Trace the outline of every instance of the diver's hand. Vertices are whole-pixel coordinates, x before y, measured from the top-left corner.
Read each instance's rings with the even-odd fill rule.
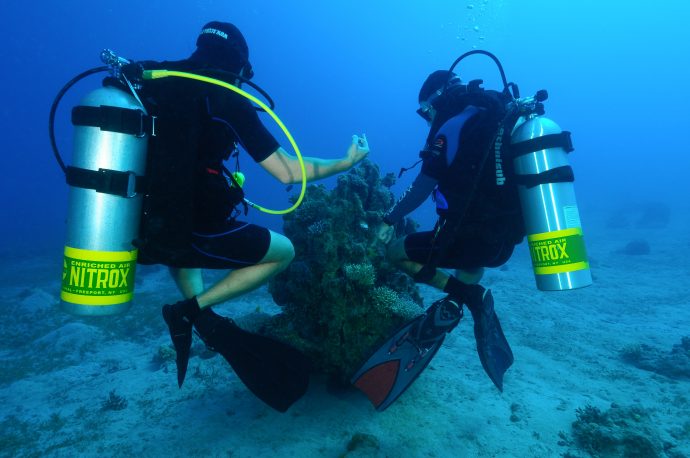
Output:
[[[355,165],[366,157],[369,153],[369,147],[367,139],[365,134],[362,134],[362,136],[356,135],[352,135],[352,143],[348,149],[347,154],[347,159],[351,166]]]
[[[378,240],[387,245],[392,239],[395,233],[395,227],[382,222],[377,229],[377,236]]]

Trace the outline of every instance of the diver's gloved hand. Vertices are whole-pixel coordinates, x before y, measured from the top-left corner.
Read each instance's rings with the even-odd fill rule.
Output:
[[[353,166],[365,158],[369,153],[369,146],[365,133],[360,136],[356,134],[352,136],[352,143],[349,148],[347,152],[347,160],[350,161],[352,166]]]
[[[137,62],[133,62],[122,66],[120,71],[123,76],[133,83],[139,83],[143,82],[143,73],[145,69],[142,64]]]

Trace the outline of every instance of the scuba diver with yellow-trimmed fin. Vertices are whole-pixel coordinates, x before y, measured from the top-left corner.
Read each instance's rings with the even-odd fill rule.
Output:
[[[134,201],[142,196],[140,226],[130,247],[130,235],[123,238],[138,263],[167,265],[184,300],[163,306],[162,313],[176,352],[178,386],[182,386],[188,366],[193,329],[209,348],[222,354],[246,386],[258,397],[276,410],[283,412],[306,392],[310,368],[309,360],[293,347],[273,339],[242,330],[232,320],[215,314],[211,307],[254,290],[287,267],[294,257],[294,247],[286,236],[236,218],[249,206],[279,214],[295,209],[304,195],[306,181],[325,178],[348,170],[367,156],[369,149],[366,136],[354,135],[344,157],[337,159],[302,157],[292,137],[269,107],[239,88],[253,77],[247,43],[237,27],[227,22],[210,22],[203,27],[196,41],[196,49],[189,58],[178,61],[128,61],[105,51],[101,58],[113,69],[113,75],[104,81],[104,89],[135,98],[124,111],[93,100],[73,110],[72,119],[74,126],[84,126],[95,134],[128,133],[128,140],[147,142],[144,177],[135,166],[121,172],[92,166],[94,161],[83,167],[65,167],[58,155],[51,130],[51,141],[72,190],[111,194]],[[296,203],[286,211],[270,211],[248,201],[242,190],[243,175],[239,171],[238,146],[280,183],[302,183],[302,191]],[[256,110],[267,111],[285,132],[297,155],[293,156],[284,150],[259,119]],[[71,275],[64,274],[62,297],[72,312],[90,314],[97,299],[90,298],[81,305],[73,293],[64,291]],[[231,269],[227,275],[209,288],[204,287],[201,269]],[[93,252],[66,247],[66,270],[72,255]],[[223,164],[233,157],[237,168],[231,172]]]

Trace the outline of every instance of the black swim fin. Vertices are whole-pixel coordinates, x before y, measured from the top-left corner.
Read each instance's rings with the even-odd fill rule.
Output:
[[[462,309],[459,304],[447,297],[432,304],[426,312],[403,325],[380,347],[372,354],[351,379],[351,383],[365,394],[378,411],[383,411],[393,403],[416,379],[428,365],[441,346],[447,333],[456,327],[462,316]]]
[[[289,345],[269,337],[252,333],[242,329],[232,320],[218,315],[209,309],[205,309],[194,321],[194,328],[208,348],[219,353],[226,359],[240,379],[251,392],[271,407],[283,413],[307,392],[310,373],[310,361],[303,353]]]
[[[496,387],[502,392],[503,388],[503,376],[515,359],[511,349],[503,332],[499,321],[494,309],[494,301],[490,290],[481,288],[481,297],[472,298],[472,307],[468,306],[474,320],[474,331],[478,355],[483,368]]]

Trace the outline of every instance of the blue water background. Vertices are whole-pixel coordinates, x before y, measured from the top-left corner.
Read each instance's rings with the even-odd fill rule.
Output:
[[[547,114],[565,130],[572,131],[576,149],[570,158],[576,173],[576,188],[586,230],[588,212],[662,202],[674,209],[687,209],[689,157],[688,137],[688,55],[690,6],[685,2],[518,1],[336,1],[332,2],[232,1],[139,2],[41,1],[32,3],[9,0],[0,9],[0,53],[3,63],[0,114],[3,173],[0,182],[0,252],[5,253],[53,252],[59,261],[65,233],[67,187],[51,152],[47,132],[48,110],[58,90],[78,72],[100,65],[99,52],[106,47],[132,59],[181,59],[192,53],[199,28],[209,20],[231,21],[240,27],[248,40],[257,82],[274,97],[277,111],[291,131],[305,155],[333,158],[344,155],[352,134],[366,132],[371,143],[371,157],[385,173],[413,163],[426,135],[426,124],[415,115],[417,92],[428,72],[448,67],[458,55],[473,48],[488,49],[501,59],[509,80],[518,82],[524,96],[543,88],[548,89]],[[288,205],[284,187],[254,165],[246,154],[242,163],[248,175],[247,190],[253,201],[279,208]],[[68,164],[71,147],[70,108],[100,81],[93,77],[75,87],[65,98],[57,115],[57,141]],[[488,59],[472,56],[459,69],[464,80],[483,78],[490,89],[499,86],[498,73]],[[252,212],[249,219],[280,231],[281,219]],[[426,227],[432,224],[433,211],[427,206],[415,214]],[[397,195],[411,182],[417,171],[406,174],[394,188]],[[288,151],[288,142],[266,116],[266,122]]]

